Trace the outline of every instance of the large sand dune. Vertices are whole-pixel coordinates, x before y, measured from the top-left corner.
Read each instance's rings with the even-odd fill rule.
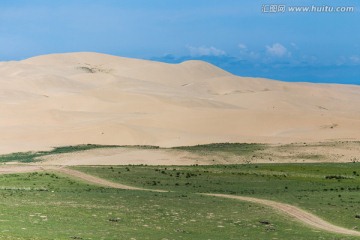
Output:
[[[88,143],[101,144],[109,144],[177,146],[216,142],[241,142],[284,143],[304,141],[351,140],[360,140],[360,86],[301,83],[288,83],[265,79],[237,77],[208,63],[197,61],[190,61],[179,64],[168,64],[142,60],[123,58],[98,53],[70,53],[41,56],[17,62],[0,62],[0,153],[33,150],[43,150],[56,146]]]

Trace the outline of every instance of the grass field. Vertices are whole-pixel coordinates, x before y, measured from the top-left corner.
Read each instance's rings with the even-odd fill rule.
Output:
[[[349,228],[360,228],[360,219],[354,217],[360,213],[360,179],[359,175],[360,163],[334,164],[261,164],[202,166],[161,167],[147,166],[122,166],[100,167],[76,167],[76,169],[110,180],[140,187],[170,190],[185,193],[226,193],[270,199],[295,205],[322,217],[335,224]]]
[[[54,172],[40,172],[0,175],[0,195],[1,199],[0,226],[0,239],[192,239],[360,239],[355,237],[334,234],[312,229],[268,207],[247,202],[199,195],[198,193],[222,193],[263,198],[291,204],[311,212],[337,225],[352,229],[360,229],[360,219],[356,217],[360,212],[360,162],[348,163],[262,164],[215,165],[203,166],[82,166],[72,167],[77,170],[115,182],[139,187],[168,190],[173,192],[160,193],[114,189],[97,186]],[[175,148],[176,151],[188,151],[203,156],[228,155],[251,157],[268,146],[257,144],[212,144]],[[39,156],[80,151],[96,148],[109,147],[97,145],[82,145],[57,148],[47,152],[38,152],[18,153],[0,156],[0,161],[36,162]],[[159,149],[153,146],[131,146],[134,148]]]
[[[356,239],[351,237],[337,236],[333,234],[319,232],[308,228],[283,215],[279,215],[269,208],[245,202],[202,196],[188,192],[160,193],[111,189],[89,185],[58,174],[48,173],[28,173],[24,174],[0,175],[1,210],[0,217],[0,239],[7,239],[215,239]],[[96,172],[101,175],[111,173],[111,170],[96,168]],[[270,221],[270,225],[263,225],[260,221]],[[130,170],[135,171],[135,167]]]

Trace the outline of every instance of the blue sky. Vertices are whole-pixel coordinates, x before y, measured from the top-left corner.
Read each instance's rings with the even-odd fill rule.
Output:
[[[198,59],[208,61],[238,75],[271,78],[288,81],[303,81],[360,84],[360,19],[360,3],[356,0],[293,0],[289,1],[261,0],[90,0],[64,0],[60,1],[38,0],[0,0],[0,61],[17,60],[43,54],[82,51],[93,51],[128,57],[142,58],[175,63],[190,59]],[[353,6],[355,11],[343,13],[333,12],[303,12],[265,13],[261,10],[275,4],[286,5],[286,9],[292,6]]]

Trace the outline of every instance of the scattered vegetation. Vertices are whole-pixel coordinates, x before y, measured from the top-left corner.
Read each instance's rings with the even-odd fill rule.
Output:
[[[99,148],[124,147],[128,148],[145,149],[160,149],[160,146],[144,145],[105,145],[87,144],[82,145],[68,146],[57,147],[52,150],[48,151],[30,152],[21,152],[3,155],[0,155],[0,162],[8,162],[12,161],[25,162],[35,162],[36,158],[49,155],[75,152],[82,151]],[[233,143],[217,143],[219,144],[198,145],[194,146],[180,147],[171,148],[174,149],[181,150],[198,153],[198,154],[223,153],[228,153],[236,155],[248,155],[265,148],[265,145],[259,144]]]
[[[92,66],[89,64],[84,64],[87,66],[80,66],[75,68],[79,70],[80,70],[86,73],[109,73],[113,70],[109,69],[105,69],[99,66]]]
[[[324,179],[338,179],[336,180],[344,179],[348,179],[352,178],[352,177],[337,175],[329,175],[324,177],[326,178]]]
[[[160,147],[159,146],[147,145],[123,145],[125,146],[121,146],[124,147],[130,148],[143,149],[160,149]]]
[[[86,145],[67,146],[59,147],[54,148],[54,149],[49,151],[31,152],[22,152],[14,153],[10,154],[0,155],[0,162],[9,162],[14,161],[27,163],[28,162],[34,162],[38,160],[36,158],[49,155],[56,154],[75,152],[93,149],[99,148],[103,148],[120,147],[116,145],[102,145],[88,144],[84,144]]]
[[[77,67],[77,69],[81,70],[87,73],[95,73],[98,71],[94,68],[85,66],[80,66],[82,67]]]
[[[197,153],[208,153],[210,154],[215,152],[219,153],[228,153],[236,155],[246,155],[255,153],[257,151],[264,150],[267,146],[263,144],[249,143],[215,143],[213,144],[200,145],[190,146],[175,147],[172,149],[184,150]]]
[[[293,157],[296,158],[304,159],[308,160],[320,160],[324,158],[324,156],[319,154],[299,154]]]

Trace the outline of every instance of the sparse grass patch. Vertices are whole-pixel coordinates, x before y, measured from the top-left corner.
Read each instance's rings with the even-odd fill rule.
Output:
[[[202,154],[212,154],[216,152],[217,153],[226,153],[236,155],[247,155],[255,153],[257,151],[263,150],[266,148],[266,144],[249,143],[216,143],[212,144],[201,145],[189,146],[175,147],[171,149],[185,150],[191,152]]]
[[[309,160],[319,160],[324,159],[324,156],[319,154],[299,154],[293,157],[296,158],[297,158]]]
[[[36,158],[54,154],[58,154],[75,152],[82,151],[99,148],[104,148],[119,147],[121,146],[113,145],[103,145],[87,144],[83,144],[85,145],[67,146],[57,147],[52,150],[48,151],[30,152],[20,152],[2,155],[0,155],[0,162],[9,162],[16,161],[26,163],[33,162],[37,161]]]
[[[159,146],[147,145],[123,145],[125,146],[121,146],[124,147],[128,148],[143,149],[160,149],[160,147]]]

